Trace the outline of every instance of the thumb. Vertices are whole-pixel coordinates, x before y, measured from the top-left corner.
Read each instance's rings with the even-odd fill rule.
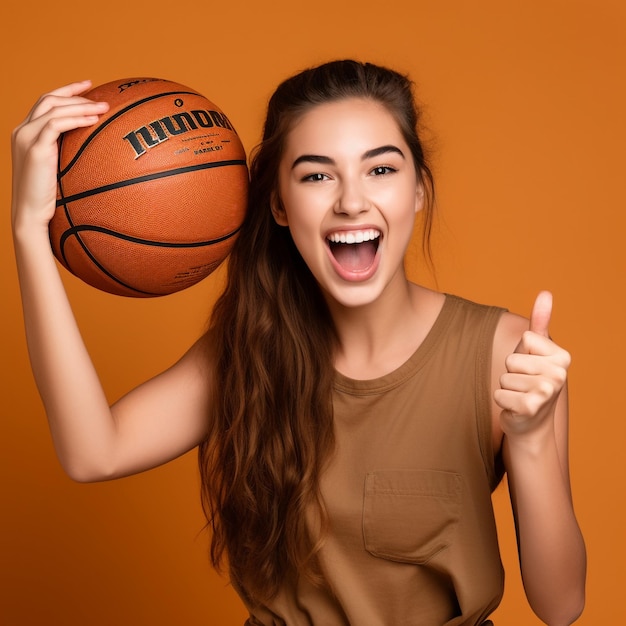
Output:
[[[534,304],[530,318],[529,331],[548,337],[549,337],[549,333],[548,329],[551,317],[553,300],[551,292],[543,291],[538,295]]]

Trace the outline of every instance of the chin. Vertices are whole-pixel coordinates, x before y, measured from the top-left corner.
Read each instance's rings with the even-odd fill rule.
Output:
[[[383,290],[379,285],[359,283],[340,286],[334,286],[329,289],[321,287],[330,306],[334,304],[349,309],[356,309],[368,306],[373,304],[379,299],[382,294]]]

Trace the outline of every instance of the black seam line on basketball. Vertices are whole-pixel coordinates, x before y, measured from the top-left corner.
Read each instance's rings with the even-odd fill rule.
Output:
[[[162,97],[166,97],[174,95],[194,95],[201,96],[197,92],[191,91],[173,91],[153,95],[132,103],[119,111],[113,115],[99,126],[83,143],[80,148],[65,168],[58,173],[58,179],[62,178],[73,166],[87,146],[94,138],[100,132],[116,119],[130,110],[145,103]],[[63,134],[61,137],[61,146],[63,142]]]
[[[227,234],[214,239],[196,242],[166,242],[144,239],[124,234],[114,230],[94,225],[79,225],[66,230],[61,237],[60,242],[60,247],[63,252],[65,241],[72,236],[76,236],[84,250],[96,264],[97,262],[93,257],[82,240],[77,235],[84,231],[97,232],[115,237],[115,238],[134,243],[150,246],[166,248],[199,248],[214,245],[230,239],[237,234],[239,228]],[[64,251],[62,256],[65,258]]]
[[[76,238],[83,249],[84,252],[98,269],[115,283],[136,293],[151,297],[158,296],[159,294],[138,289],[124,282],[105,268],[93,255],[78,235]],[[64,249],[64,244],[67,238],[64,233],[60,241],[60,245],[61,253],[67,267],[71,269],[71,265],[68,261]]]
[[[64,206],[64,211],[66,219],[70,225],[70,226],[74,226],[67,206]],[[64,198],[63,186],[63,182],[59,177],[58,182],[58,191],[60,196]],[[60,165],[60,150],[58,150],[58,168]]]
[[[68,207],[66,203],[63,207],[64,214],[67,221],[71,228],[74,224],[71,214]],[[64,197],[63,183],[60,179],[58,182],[58,190],[61,197]],[[59,206],[57,200],[57,207]]]
[[[215,162],[205,163],[159,172],[125,180],[94,188],[90,190],[61,198],[56,201],[56,207],[63,206],[69,203],[88,197],[116,189],[158,179],[201,170],[219,167],[232,166],[246,166],[246,160],[225,160]]]

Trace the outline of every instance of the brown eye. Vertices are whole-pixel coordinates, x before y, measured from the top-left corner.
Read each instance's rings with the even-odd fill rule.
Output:
[[[315,173],[306,176],[302,178],[303,183],[304,182],[321,182],[327,179],[328,177],[324,174],[319,173]]]
[[[377,167],[373,169],[371,173],[375,176],[379,176],[389,174],[398,171],[393,168],[389,166],[377,166]]]

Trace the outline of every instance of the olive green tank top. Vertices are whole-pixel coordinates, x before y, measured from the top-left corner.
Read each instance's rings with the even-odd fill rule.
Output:
[[[466,626],[482,624],[499,603],[503,592],[503,577],[490,494],[500,480],[494,465],[491,432],[490,366],[493,337],[502,309],[484,306],[448,294],[441,311],[429,334],[409,360],[390,374],[371,380],[354,380],[337,373],[334,394],[336,450],[322,478],[322,489],[330,524],[319,558],[327,588],[314,587],[301,577],[289,576],[277,597],[263,607],[251,607],[250,625],[330,626],[350,624],[360,626]]]

